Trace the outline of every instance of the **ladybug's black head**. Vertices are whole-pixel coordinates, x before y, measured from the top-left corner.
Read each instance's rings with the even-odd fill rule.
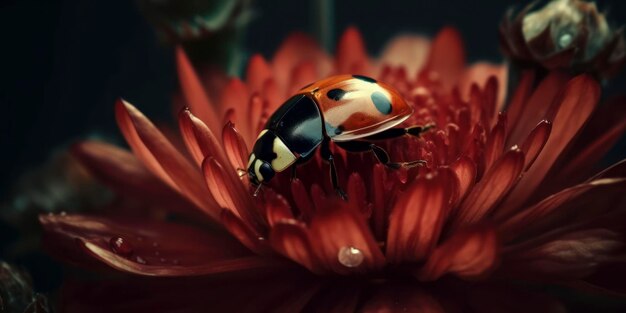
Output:
[[[267,182],[271,180],[275,174],[275,170],[272,168],[271,164],[265,161],[259,159],[255,159],[250,162],[247,170],[250,181],[254,186],[257,186],[264,182]]]

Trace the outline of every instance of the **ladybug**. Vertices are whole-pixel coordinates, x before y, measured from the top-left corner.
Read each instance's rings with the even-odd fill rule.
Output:
[[[350,152],[373,152],[380,162],[390,168],[410,167],[426,163],[422,160],[407,162],[391,162],[387,152],[372,141],[383,140],[408,135],[418,136],[432,126],[420,127],[394,128],[412,115],[413,110],[394,88],[388,85],[366,76],[356,75],[338,75],[321,80],[305,86],[278,108],[269,119],[263,130],[258,135],[247,165],[247,173],[252,184],[257,187],[256,196],[262,184],[270,181],[276,173],[292,167],[292,179],[296,174],[296,166],[305,162],[312,158],[319,147],[321,155],[330,165],[330,176],[333,187],[341,198],[348,199],[345,193],[338,185],[337,174],[333,156],[329,146],[331,140],[338,147]]]

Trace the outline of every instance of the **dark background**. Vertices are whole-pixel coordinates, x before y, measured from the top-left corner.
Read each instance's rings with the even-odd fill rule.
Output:
[[[171,94],[177,87],[172,46],[160,43],[132,0],[0,0],[0,138],[0,202],[4,199],[21,173],[46,161],[52,153],[81,138],[97,135],[120,140],[113,114],[113,101],[120,96],[129,99],[153,120],[171,121]],[[454,25],[462,32],[470,62],[479,60],[502,61],[498,46],[497,27],[506,7],[527,1],[470,1],[466,0],[412,1],[339,1],[335,3],[333,36],[335,41],[347,26],[355,25],[362,31],[369,53],[375,55],[393,35],[404,32],[415,32],[432,36],[443,26]],[[308,8],[313,1],[278,0],[274,1],[257,0],[254,4],[256,15],[246,34],[244,48],[249,53],[260,52],[269,59],[283,39],[292,31],[314,32],[315,16]],[[626,22],[626,1],[596,1],[601,9],[608,9],[610,21],[617,25]],[[626,91],[624,74],[607,86],[612,91]],[[23,262],[36,276],[48,270],[36,262]],[[626,152],[622,141],[607,162],[623,158]],[[38,289],[52,288],[56,279],[42,280],[39,276]]]

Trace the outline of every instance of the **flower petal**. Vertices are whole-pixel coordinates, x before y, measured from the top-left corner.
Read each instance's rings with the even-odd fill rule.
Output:
[[[219,130],[219,117],[215,114],[217,113],[207,94],[203,85],[183,49],[179,45],[176,49],[177,69],[182,91],[187,104],[197,117],[212,127],[214,132]]]
[[[264,190],[263,195],[265,202],[266,218],[270,226],[274,226],[277,222],[293,220],[295,219],[290,206],[287,200],[281,195],[276,193],[269,188]]]
[[[258,54],[254,54],[248,62],[248,66],[246,72],[246,80],[247,84],[250,88],[250,92],[258,92],[262,90],[263,85],[266,81],[272,77],[272,71],[269,65],[262,55]]]
[[[520,75],[519,81],[514,91],[512,91],[512,95],[507,108],[506,109],[509,120],[509,126],[511,130],[515,129],[524,111],[529,98],[533,92],[533,85],[535,78],[535,71],[531,70],[524,70]],[[512,144],[509,140],[508,144]]]
[[[265,238],[261,237],[253,228],[245,223],[230,210],[224,209],[221,214],[221,222],[229,231],[236,238],[249,249],[257,254],[267,254],[268,248],[265,242]]]
[[[474,185],[476,179],[477,171],[475,163],[467,156],[462,156],[456,161],[451,165],[451,169],[455,172],[460,184],[459,197],[459,201],[462,201]]]
[[[358,212],[354,212],[347,208],[344,202],[339,200],[324,200],[325,203],[313,217],[310,224],[309,231],[309,237],[316,239],[311,241],[312,249],[316,254],[317,258],[326,269],[341,274],[348,274],[354,272],[359,272],[368,271],[381,268],[385,264],[385,259],[363,218]],[[357,249],[362,253],[363,258],[362,262],[354,267],[348,267],[341,264],[338,255],[342,249],[352,247]]]
[[[180,209],[185,213],[197,214],[197,209],[183,197],[147,170],[133,154],[108,143],[96,141],[85,141],[72,146],[72,153],[80,162],[88,168],[89,172],[102,182],[120,194],[133,199],[139,199],[171,209]]]
[[[487,140],[486,147],[485,155],[486,163],[486,168],[490,168],[495,161],[500,157],[504,149],[506,135],[507,121],[506,114],[500,114],[498,117],[498,122],[493,128]]]
[[[332,66],[328,57],[319,46],[316,41],[304,34],[300,33],[294,33],[285,39],[274,55],[272,61],[274,76],[276,83],[284,89],[288,84],[292,71],[295,67],[303,62],[311,62],[317,66],[318,72],[321,76],[327,76]]]
[[[445,88],[451,88],[459,79],[465,65],[465,52],[464,45],[462,41],[460,33],[455,29],[450,27],[446,27],[439,31],[432,42],[427,62],[420,74],[430,76],[434,73]]]
[[[574,78],[567,85],[558,104],[558,111],[555,116],[551,133],[549,138],[534,164],[527,172],[510,196],[503,206],[507,208],[499,213],[505,215],[511,213],[521,205],[528,201],[532,194],[543,180],[546,175],[556,160],[585,123],[594,109],[600,96],[600,88],[597,82],[592,78],[588,76],[581,75]]]
[[[423,267],[417,274],[418,278],[423,281],[432,281],[437,279],[447,273],[452,273],[463,278],[475,278],[485,275],[488,271],[492,270],[497,263],[498,257],[498,243],[495,232],[492,228],[486,227],[457,232],[440,246],[435,249]]]
[[[235,125],[231,123],[227,123],[224,127],[222,131],[222,139],[224,150],[233,169],[238,170],[247,170],[246,166],[248,159],[249,155],[248,149],[244,140],[235,127]]]
[[[582,203],[593,202],[594,199],[601,198],[607,198],[614,194],[619,193],[626,187],[626,178],[605,178],[596,180],[565,189],[518,213],[500,223],[499,228],[499,232],[503,240],[506,241],[522,237],[529,234],[545,232],[565,224],[570,225],[572,224],[571,218],[577,215],[577,213],[572,206],[573,202]],[[605,213],[597,207],[595,207],[596,214]],[[562,220],[567,216],[569,220],[566,224]],[[585,206],[583,207],[589,212],[594,211]]]
[[[508,73],[506,65],[478,62],[467,68],[460,79],[459,86],[462,95],[469,95],[470,86],[474,83],[484,87],[494,93],[493,94],[494,98],[489,107],[489,112],[495,113],[501,111],[505,101]]]
[[[570,77],[564,73],[558,72],[552,72],[545,78],[541,82],[526,102],[522,103],[522,95],[532,82],[531,77],[533,76],[528,76],[528,80],[523,80],[523,85],[519,87],[520,95],[515,97],[514,101],[511,105],[511,133],[508,137],[507,146],[519,145],[535,126],[540,121],[546,118],[546,115],[552,104],[556,99],[558,95],[566,85]],[[567,95],[578,95],[580,91],[570,87],[564,94]]]
[[[417,261],[426,257],[434,247],[439,237],[443,224],[448,213],[450,196],[448,192],[449,182],[445,180],[445,176],[440,174],[434,175],[430,174],[423,178],[419,178],[409,186],[404,195],[400,195],[389,216],[389,225],[387,239],[387,249],[386,254],[390,262],[399,263],[406,261]]]
[[[451,227],[455,228],[463,225],[475,223],[479,221],[493,210],[496,206],[509,192],[517,183],[524,165],[524,154],[518,149],[512,149],[503,155],[476,185],[468,195],[459,208]]]
[[[307,231],[303,225],[296,223],[278,222],[272,228],[270,234],[270,243],[273,249],[285,256],[304,266],[311,271],[318,274],[323,273],[319,263],[316,259],[315,253],[313,253],[307,232]]]
[[[250,255],[239,243],[222,233],[210,233],[188,226],[144,220],[132,220],[112,219],[79,215],[41,215],[40,220],[46,233],[46,243],[52,252],[59,252],[61,257],[68,257],[85,252],[92,258],[118,270],[139,275],[158,276],[194,276],[244,270],[271,266],[270,261]],[[129,249],[124,253],[115,253],[111,245],[112,238],[123,238]]]
[[[523,273],[528,277],[537,277],[545,280],[547,277],[570,278],[579,278],[592,274],[599,265],[613,260],[611,255],[624,247],[623,237],[607,229],[598,228],[576,231],[562,235],[555,239],[535,247],[529,247],[525,245],[521,245],[506,254],[506,271],[510,273]]]
[[[261,224],[263,220],[261,215],[257,211],[254,203],[242,183],[233,180],[218,161],[211,157],[207,157],[201,166],[204,174],[206,185],[216,201],[221,208],[229,209],[229,211],[241,218],[254,229],[258,231],[263,228]]]
[[[354,27],[348,27],[341,36],[337,45],[335,61],[336,74],[356,74],[369,75],[370,68],[369,67],[369,62],[367,52],[360,32]]]
[[[213,198],[207,196],[201,175],[196,169],[165,137],[146,117],[131,104],[123,100],[119,100],[116,104],[116,117],[121,131],[137,157],[156,175],[177,191],[186,197],[210,216],[217,219],[219,207]]]
[[[534,128],[525,140],[521,147],[526,157],[525,162],[525,171],[527,171],[534,162],[545,145],[550,135],[552,127],[551,123],[545,120],[543,120]]]
[[[204,159],[208,156],[214,157],[221,162],[225,162],[226,158],[219,140],[215,137],[214,133],[208,128],[206,124],[196,117],[188,110],[183,110],[179,115],[179,128],[188,150],[198,165],[200,167]]]
[[[381,64],[388,65],[396,67],[401,66],[405,68],[407,72],[412,74],[415,73],[424,66],[430,49],[430,40],[424,37],[415,35],[400,35],[395,37],[385,45],[381,54],[380,61]]]

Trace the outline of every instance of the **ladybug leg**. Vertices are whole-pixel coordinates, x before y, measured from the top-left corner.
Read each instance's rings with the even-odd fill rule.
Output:
[[[391,128],[381,132],[365,137],[366,140],[386,140],[400,137],[405,135],[409,135],[413,136],[418,137],[423,133],[429,130],[435,126],[434,124],[429,124],[424,126],[413,126],[406,128]]]
[[[322,144],[320,149],[321,157],[329,163],[330,167],[330,172],[331,182],[334,189],[337,193],[340,198],[347,201],[347,195],[339,186],[338,181],[338,177],[336,167],[334,162],[334,158],[331,151],[330,152],[329,140],[323,140]]]
[[[406,162],[391,162],[388,153],[381,147],[369,142],[353,140],[354,141],[339,142],[335,142],[338,146],[350,152],[363,152],[372,151],[378,160],[384,165],[390,168],[394,169],[398,169],[402,167],[410,168],[415,166],[422,165],[426,163],[424,160],[418,160]]]

